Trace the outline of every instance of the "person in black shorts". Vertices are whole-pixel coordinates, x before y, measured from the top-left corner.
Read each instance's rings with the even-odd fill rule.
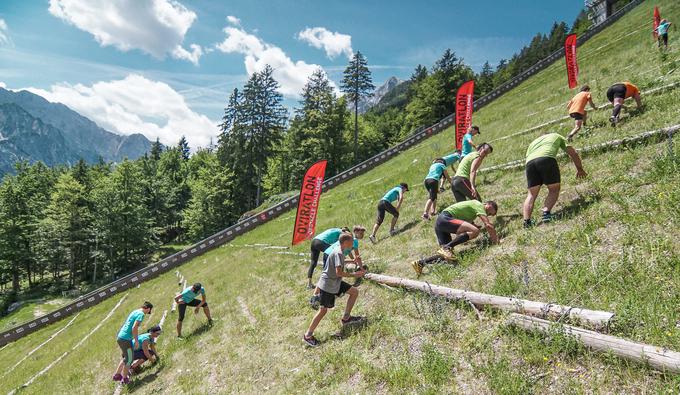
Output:
[[[552,221],[551,211],[558,199],[561,186],[560,170],[556,158],[559,150],[564,150],[572,160],[577,170],[577,178],[586,177],[586,173],[583,169],[580,156],[572,146],[567,144],[567,140],[562,136],[556,133],[551,133],[539,137],[530,144],[527,150],[525,165],[528,193],[523,206],[524,227],[528,228],[534,225],[531,216],[535,201],[543,184],[547,186],[548,192],[543,209],[543,223]]]
[[[620,112],[623,107],[624,100],[631,97],[636,101],[637,109],[642,110],[642,104],[640,95],[640,91],[637,86],[627,81],[626,82],[614,84],[607,90],[607,97],[613,106],[612,114],[610,118],[610,122],[614,127],[618,123]]]
[[[446,165],[444,159],[438,158],[434,160],[429,168],[429,171],[424,181],[425,188],[428,192],[428,198],[422,216],[423,219],[429,220],[431,216],[436,215],[436,205],[439,188],[439,184],[441,177],[445,177],[445,179],[451,182],[450,176],[446,170]]]
[[[161,327],[157,325],[148,330],[147,332],[139,336],[139,342],[142,344],[133,343],[134,352],[133,357],[134,362],[130,368],[131,372],[133,372],[143,364],[150,359],[152,363],[157,362],[158,356],[155,346],[157,339],[161,333]]]
[[[312,282],[312,277],[318,262],[319,257],[323,254],[325,250],[338,240],[341,233],[346,232],[351,232],[349,228],[345,227],[341,228],[332,228],[316,235],[311,243],[310,250],[311,260],[307,275],[308,280],[307,289],[311,289],[315,288]]]
[[[200,283],[196,283],[190,287],[188,287],[174,297],[178,307],[178,319],[176,328],[178,338],[181,338],[181,332],[187,306],[195,307],[195,314],[202,308],[208,320],[208,324],[212,325],[213,320],[212,320],[209,308],[206,299],[205,290]],[[201,300],[195,298],[200,294],[201,296]]]
[[[377,241],[376,235],[379,228],[383,222],[385,217],[385,212],[390,213],[393,217],[390,226],[390,235],[394,235],[396,231],[395,227],[399,217],[399,210],[404,198],[404,193],[408,191],[408,184],[404,183],[400,183],[399,185],[391,189],[382,197],[377,206],[377,214],[376,221],[369,239],[374,245]],[[396,201],[397,203],[396,207],[392,204]]]

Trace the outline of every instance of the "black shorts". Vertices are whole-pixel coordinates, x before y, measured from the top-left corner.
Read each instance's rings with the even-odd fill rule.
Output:
[[[385,200],[381,199],[377,207],[377,213],[376,222],[379,226],[384,221],[385,211],[391,214],[398,219],[399,213],[395,207],[389,202]]]
[[[133,358],[135,360],[141,360],[139,359],[146,361],[147,359],[142,349],[140,349],[134,351]],[[149,349],[148,352],[152,355],[157,356],[156,354],[153,350]]]
[[[122,353],[122,357],[126,364],[130,366],[134,360],[133,355],[132,341],[118,338],[117,343]]]
[[[429,199],[433,201],[437,199],[438,192],[439,188],[439,180],[429,178],[424,181],[424,185],[429,194]]]
[[[335,294],[327,292],[320,288],[320,305],[327,308],[333,308],[335,305],[335,301],[336,297],[340,297],[344,295],[352,286],[348,283],[341,281],[339,292]]]
[[[182,304],[178,304],[178,313],[179,311],[178,321],[183,321],[185,314],[187,306],[195,307],[199,305],[201,302],[201,300],[195,299],[187,303]],[[207,302],[201,307],[208,307],[208,306]]]
[[[615,84],[610,87],[607,92],[607,97],[609,101],[613,103],[615,98],[617,98],[624,99],[626,94],[626,86],[623,84]]]
[[[662,41],[663,41],[664,45],[667,45],[668,41],[668,34],[666,33],[658,36],[659,43],[659,47]]]
[[[461,176],[455,176],[452,181],[452,191],[454,195],[456,202],[459,202],[467,200],[473,200],[477,198],[473,194],[471,187],[471,183],[469,179]]]
[[[570,117],[576,120],[583,120],[584,118],[584,114],[581,114],[577,112],[576,112],[568,114]]]
[[[451,242],[452,240],[451,234],[456,234],[460,225],[464,223],[465,221],[453,218],[453,216],[447,212],[442,212],[437,218],[435,224],[435,232],[439,245],[442,246],[447,244]]]
[[[541,157],[529,161],[526,165],[526,176],[528,189],[536,186],[556,184],[561,182],[560,170],[556,159],[549,157]]]

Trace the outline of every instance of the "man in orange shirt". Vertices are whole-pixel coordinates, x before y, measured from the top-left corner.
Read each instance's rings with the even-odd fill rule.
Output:
[[[642,109],[642,104],[640,96],[640,92],[638,87],[627,81],[626,82],[614,84],[607,90],[607,98],[614,106],[610,120],[611,124],[615,127],[618,120],[621,109],[623,107],[623,103],[626,98],[633,97],[636,102],[638,110]]]
[[[587,114],[585,110],[586,104],[589,103],[593,109],[597,108],[592,100],[592,96],[590,92],[590,88],[588,85],[584,85],[578,94],[577,94],[569,101],[568,106],[569,116],[575,120],[575,125],[572,131],[568,135],[568,141],[572,141],[575,134],[586,124]]]

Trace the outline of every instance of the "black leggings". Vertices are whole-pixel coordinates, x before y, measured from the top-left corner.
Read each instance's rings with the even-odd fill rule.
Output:
[[[385,213],[388,212],[394,216],[395,218],[399,218],[399,213],[395,207],[389,202],[385,200],[381,200],[377,207],[377,211],[376,224],[381,225],[383,222],[385,217]]]
[[[308,271],[308,278],[311,279],[314,271],[317,265],[320,254],[324,252],[331,245],[319,239],[313,239],[311,243],[311,256],[310,265]]]

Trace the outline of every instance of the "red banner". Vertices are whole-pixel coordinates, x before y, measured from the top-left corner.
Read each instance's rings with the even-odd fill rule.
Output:
[[[456,149],[462,149],[462,145],[463,137],[471,125],[472,119],[474,87],[474,80],[471,80],[464,83],[458,90],[456,96],[456,106],[455,117],[456,121],[455,128],[455,145]]]
[[[319,200],[321,195],[327,161],[323,160],[312,165],[307,171],[303,179],[299,199],[293,236],[292,245],[295,245],[305,240],[311,239],[315,231],[316,219]]]
[[[656,30],[658,27],[660,23],[661,19],[660,13],[657,6],[654,7],[653,20],[653,36],[656,41],[658,38],[658,34]]]
[[[576,87],[578,83],[577,81],[578,75],[578,68],[576,52],[577,40],[577,34],[572,34],[567,36],[564,45],[566,65],[567,69],[568,83],[569,88],[572,89]]]

